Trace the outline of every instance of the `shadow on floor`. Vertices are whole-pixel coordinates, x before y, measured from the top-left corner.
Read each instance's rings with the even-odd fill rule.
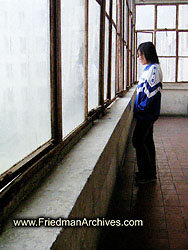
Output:
[[[154,137],[156,148],[158,172],[158,177],[156,183],[145,184],[139,187],[134,186],[134,173],[136,169],[136,159],[135,152],[130,142],[129,144],[124,165],[120,172],[112,198],[107,218],[115,220],[121,220],[121,224],[125,220],[129,220],[130,226],[112,226],[103,228],[98,248],[98,250],[105,250],[109,249],[120,250],[169,250],[173,249],[179,250],[188,249],[188,119],[181,117],[161,117],[156,123],[154,129]],[[143,220],[143,226],[133,226],[136,220]]]

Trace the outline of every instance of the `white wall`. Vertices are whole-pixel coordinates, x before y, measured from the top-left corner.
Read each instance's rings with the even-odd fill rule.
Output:
[[[161,115],[188,115],[188,83],[183,83],[185,84],[163,84],[162,97]]]

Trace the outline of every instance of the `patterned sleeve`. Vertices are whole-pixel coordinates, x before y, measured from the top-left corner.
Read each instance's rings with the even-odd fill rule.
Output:
[[[148,73],[145,80],[143,85],[141,97],[140,102],[138,105],[138,109],[141,111],[143,111],[147,109],[153,102],[157,96],[157,94],[161,92],[162,84],[162,77],[160,69],[160,65],[158,68],[157,65],[151,65],[153,66],[149,68]]]

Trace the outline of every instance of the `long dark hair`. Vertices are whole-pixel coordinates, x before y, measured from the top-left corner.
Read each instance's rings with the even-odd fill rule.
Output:
[[[159,60],[157,54],[154,44],[151,42],[143,42],[145,43],[141,43],[138,48],[137,51],[140,51],[140,54],[144,54],[145,57],[148,62],[153,63],[158,63],[159,65]]]

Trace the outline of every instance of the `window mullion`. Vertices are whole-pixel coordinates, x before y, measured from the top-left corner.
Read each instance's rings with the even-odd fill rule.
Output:
[[[178,26],[178,22],[179,10],[179,6],[177,3],[176,8],[176,68],[175,77],[175,81],[178,82],[178,55],[179,43],[179,39]]]
[[[88,118],[88,41],[89,43],[88,36],[88,29],[89,11],[88,0],[85,0],[85,47],[84,51],[85,55],[83,56],[85,56],[84,61],[85,65],[84,66],[84,87],[85,103],[85,120],[89,119]]]
[[[62,94],[61,73],[61,7],[60,0],[56,0],[56,1],[51,0],[50,2],[51,6],[51,16],[50,20],[51,24],[51,32],[50,30],[51,38],[51,43],[50,47],[51,53],[51,111],[52,131],[52,139],[54,140],[54,144],[56,144],[62,141]]]
[[[104,59],[105,41],[105,7],[105,1],[102,1],[101,6],[100,23],[100,47],[99,64],[99,104],[102,108],[104,105]]]
[[[107,99],[111,100],[111,76],[112,66],[111,68],[112,60],[111,56],[112,54],[112,10],[113,0],[110,0],[110,10],[109,14],[110,16],[109,31],[109,47],[108,62],[108,70],[107,85]]]

